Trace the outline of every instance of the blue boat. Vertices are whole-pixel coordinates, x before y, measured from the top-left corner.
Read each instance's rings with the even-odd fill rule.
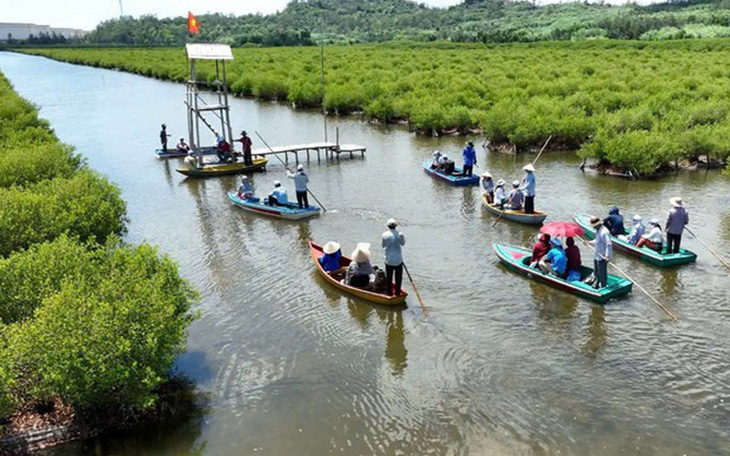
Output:
[[[156,149],[155,152],[158,158],[173,158],[186,157],[189,153],[186,151],[179,151],[175,148],[169,148],[164,151],[161,149]],[[202,155],[212,155],[216,154],[216,148],[213,146],[209,146],[207,147],[203,147],[201,150]]]
[[[475,186],[479,185],[479,176],[463,177],[461,168],[455,168],[454,174],[448,175],[436,170],[430,169],[431,162],[427,160],[423,162],[424,172],[437,179],[439,179],[453,186]]]
[[[228,197],[234,205],[246,211],[271,217],[289,220],[299,220],[320,215],[321,211],[319,207],[310,205],[308,209],[300,209],[296,203],[289,203],[284,206],[270,206],[263,203],[257,196],[246,200],[242,199],[234,192],[229,192]]]

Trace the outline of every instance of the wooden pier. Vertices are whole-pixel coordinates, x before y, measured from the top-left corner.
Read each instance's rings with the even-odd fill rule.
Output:
[[[296,145],[278,146],[276,147],[252,150],[252,155],[266,156],[276,154],[283,154],[285,159],[285,163],[289,164],[289,155],[291,154],[296,164],[299,164],[299,153],[306,153],[307,162],[311,160],[311,153],[316,153],[318,162],[321,162],[321,154],[324,153],[326,158],[331,159],[339,159],[342,153],[349,154],[350,158],[354,158],[354,153],[360,153],[362,158],[364,158],[366,147],[352,144],[341,144],[326,142],[314,143]]]

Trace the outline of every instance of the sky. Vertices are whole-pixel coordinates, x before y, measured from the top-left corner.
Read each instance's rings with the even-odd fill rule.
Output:
[[[68,27],[92,30],[99,22],[119,16],[120,12],[119,0],[22,0],[18,1],[8,0],[0,0],[0,4],[7,3],[2,9],[1,22],[25,22],[48,25],[55,27]],[[239,15],[258,12],[268,14],[284,9],[289,0],[122,0],[124,14],[137,17],[144,14],[151,14],[162,17],[186,16],[189,10],[195,14],[218,13]],[[435,6],[446,6],[458,4],[462,0],[420,0],[419,2]]]

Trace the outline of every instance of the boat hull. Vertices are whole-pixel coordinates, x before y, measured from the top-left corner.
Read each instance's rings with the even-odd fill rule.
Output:
[[[369,302],[387,306],[404,306],[408,294],[402,289],[401,294],[396,297],[392,297],[349,286],[337,280],[328,274],[322,267],[318,260],[324,254],[321,246],[309,240],[309,247],[311,256],[318,274],[326,280],[331,285],[347,294],[351,295]],[[340,263],[341,267],[347,267],[350,263],[350,259],[343,256]],[[395,285],[391,283],[391,289]]]
[[[432,177],[447,183],[453,186],[475,186],[479,184],[479,176],[466,177],[453,175],[446,175],[430,168],[430,161],[424,161],[423,166],[424,172]],[[460,174],[463,170],[459,168],[455,168],[455,172]]]
[[[501,262],[510,270],[531,279],[553,287],[568,293],[599,303],[604,304],[611,300],[625,295],[632,291],[633,282],[620,277],[609,275],[607,287],[597,290],[581,282],[570,282],[564,279],[544,273],[538,269],[528,267],[532,252],[524,248],[493,243],[493,248]],[[586,277],[594,271],[590,268],[582,267],[581,277]]]
[[[169,158],[175,158],[186,157],[188,154],[188,152],[178,152],[177,149],[171,149],[169,148],[164,151],[161,149],[156,149],[155,153],[157,157],[162,159]],[[203,155],[215,155],[216,151],[215,147],[209,146],[211,147],[204,147],[201,151]]]
[[[653,265],[660,267],[673,267],[691,263],[696,261],[696,254],[686,249],[680,249],[680,253],[668,255],[654,251],[645,247],[639,248],[634,245],[611,235],[612,245],[618,250],[636,257]],[[590,218],[582,214],[576,214],[574,217],[575,222],[582,227],[585,233],[583,237],[590,239],[595,239],[596,235],[596,229],[591,226],[589,222]]]
[[[291,203],[286,206],[278,206],[274,207],[266,205],[256,199],[254,200],[244,200],[238,197],[237,193],[230,192],[228,195],[229,200],[235,205],[245,211],[257,214],[281,219],[294,221],[319,216],[321,212],[320,208],[315,206],[311,206],[307,209],[299,209],[297,205]]]
[[[190,167],[177,168],[176,171],[186,176],[199,178],[223,176],[228,175],[233,175],[265,170],[266,165],[269,161],[265,158],[257,158],[253,160],[253,165],[247,166],[243,161],[223,164],[205,164],[202,168]]]
[[[532,214],[527,214],[522,211],[505,210],[505,211],[493,206],[488,203],[485,196],[482,196],[482,203],[484,208],[490,213],[498,217],[504,212],[502,218],[512,221],[525,224],[534,225],[541,225],[547,217],[546,213],[538,211]]]

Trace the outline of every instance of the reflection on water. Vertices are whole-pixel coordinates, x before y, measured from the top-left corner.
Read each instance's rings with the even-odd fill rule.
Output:
[[[457,156],[466,138],[423,138],[393,126],[373,126],[352,118],[331,118],[344,141],[368,146],[367,158],[305,163],[312,189],[330,211],[303,223],[282,222],[246,213],[230,205],[225,193],[237,189],[238,177],[203,180],[185,179],[173,170],[181,163],[154,158],[159,124],[164,121],[173,136],[186,128],[185,112],[180,109],[185,87],[121,73],[61,64],[43,59],[0,52],[0,66],[21,94],[40,106],[62,140],[76,146],[92,165],[119,185],[129,206],[129,241],[148,240],[179,261],[181,273],[202,292],[201,318],[190,327],[188,351],[176,365],[211,396],[206,418],[173,424],[160,431],[122,435],[61,449],[67,453],[162,454],[526,454],[730,454],[730,399],[728,275],[697,241],[688,236],[683,244],[700,255],[696,265],[664,271],[616,252],[615,262],[680,317],[674,324],[640,291],[602,307],[534,282],[499,267],[490,243],[530,245],[538,229],[497,219],[481,209],[479,188],[454,188],[425,176],[420,165],[436,148]],[[581,160],[573,154],[545,152],[537,165],[537,208],[547,210],[550,220],[569,220],[576,212],[603,213],[617,203],[625,214],[665,218],[670,196],[682,195],[690,210],[693,229],[725,257],[730,257],[728,212],[722,210],[730,184],[719,172],[684,173],[650,181],[611,179],[577,171]],[[384,262],[379,240],[389,216],[399,218],[407,242],[403,253],[431,315],[426,324],[414,294],[407,309],[386,309],[344,296],[315,273],[306,241],[338,240],[347,253],[359,242],[371,242],[374,264]],[[233,100],[235,122],[260,133],[273,145],[321,140],[321,118],[312,112],[295,112],[280,104]],[[521,167],[534,156],[507,156],[479,151],[480,167],[507,181],[522,177]],[[266,172],[251,176],[258,193],[266,193],[275,179],[285,180],[284,168],[273,161]],[[125,144],[125,154],[99,144]],[[119,118],[136,120],[117,129]]]

